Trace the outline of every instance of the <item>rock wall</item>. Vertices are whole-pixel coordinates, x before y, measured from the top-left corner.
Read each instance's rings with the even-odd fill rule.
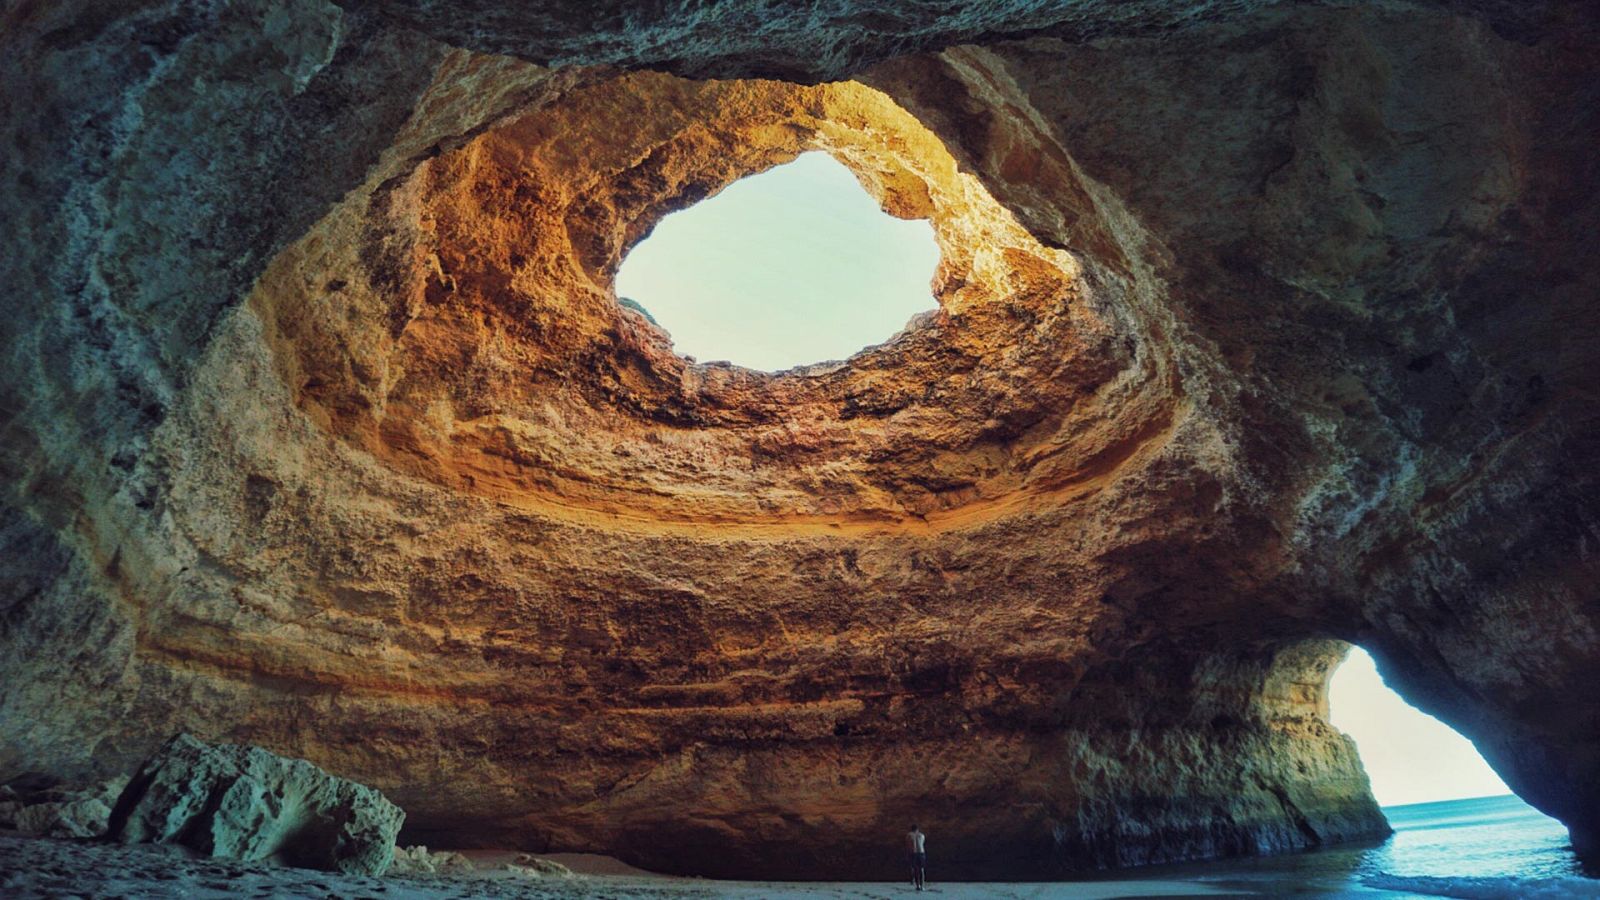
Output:
[[[85,779],[127,769],[174,730],[266,746],[379,788],[403,808],[414,840],[613,852],[640,866],[721,875],[876,877],[898,871],[894,836],[913,818],[929,828],[950,876],[1017,878],[1085,867],[1288,850],[1384,832],[1351,744],[1326,723],[1325,679],[1350,640],[1368,647],[1406,696],[1469,734],[1516,790],[1592,842],[1600,710],[1583,692],[1600,664],[1593,585],[1595,280],[1594,17],[1582,4],[1324,6],[1148,3],[950,15],[913,5],[752,29],[739,3],[698,19],[421,2],[366,6],[287,1],[202,9],[156,3],[114,15],[87,3],[15,4],[3,13],[6,242],[0,272],[15,287],[1,332],[0,535],[0,781]],[[624,252],[663,215],[808,148],[834,152],[893,215],[931,218],[941,249],[937,313],[851,360],[769,375],[675,357],[665,333],[616,302],[609,280]],[[634,66],[735,79],[690,81]]]

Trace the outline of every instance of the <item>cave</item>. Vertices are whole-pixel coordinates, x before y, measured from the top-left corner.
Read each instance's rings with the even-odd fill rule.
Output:
[[[910,821],[938,821],[946,878],[1017,880],[1104,868],[1313,849],[1388,833],[1352,743],[1328,723],[1327,678],[1353,643],[1368,649],[1402,696],[1470,738],[1515,793],[1564,824],[1591,859],[1600,833],[1600,559],[1600,459],[1596,10],[1586,2],[988,4],[960,14],[942,4],[855,2],[807,12],[734,0],[704,10],[481,0],[248,0],[209,8],[161,1],[120,10],[72,0],[14,4],[0,14],[6,305],[0,390],[0,784],[84,782],[131,769],[174,733],[259,746],[375,787],[405,810],[408,840],[610,854],[653,871],[763,878],[895,876],[881,843]],[[690,358],[613,284],[621,260],[668,215],[810,151],[838,159],[889,216],[928,220],[939,251],[931,310],[853,356],[773,372]]]

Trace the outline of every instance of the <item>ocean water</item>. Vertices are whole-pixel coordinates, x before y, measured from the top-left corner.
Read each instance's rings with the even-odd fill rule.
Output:
[[[1142,877],[1171,877],[1200,882],[1219,890],[1259,896],[1446,897],[1498,900],[1505,898],[1600,898],[1600,870],[1585,869],[1572,852],[1565,827],[1512,795],[1387,807],[1383,809],[1396,833],[1388,841],[1369,845],[1350,845],[1317,852],[1251,860],[1230,861],[1140,870]]]

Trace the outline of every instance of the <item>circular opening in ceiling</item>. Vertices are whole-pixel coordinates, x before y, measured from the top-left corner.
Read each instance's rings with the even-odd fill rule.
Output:
[[[694,359],[722,360],[760,371],[778,371],[812,363],[843,359],[896,335],[914,315],[937,307],[930,285],[940,254],[928,220],[902,220],[886,214],[847,168],[825,152],[808,152],[785,164],[737,181],[719,193],[683,211],[667,216],[624,260],[614,280],[619,302],[638,308],[672,336],[675,352]]]

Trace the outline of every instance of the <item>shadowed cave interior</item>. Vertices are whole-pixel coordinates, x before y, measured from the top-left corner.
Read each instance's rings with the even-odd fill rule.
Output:
[[[1600,805],[1600,636],[1595,627],[1596,320],[1593,11],[1579,3],[1228,6],[1146,3],[942,16],[917,4],[741,30],[733,17],[678,24],[669,13],[590,18],[472,2],[332,5],[299,1],[201,12],[158,3],[119,13],[72,2],[7,10],[5,96],[31,98],[5,119],[9,283],[29,286],[4,322],[0,531],[0,783],[83,783],[130,770],[174,732],[260,746],[376,788],[406,811],[405,842],[606,853],[656,871],[767,878],[895,876],[881,842],[913,820],[938,821],[945,877],[1016,880],[1102,868],[1311,849],[1388,833],[1352,743],[1328,723],[1327,677],[1354,642],[1406,699],[1471,738],[1501,778],[1593,855]],[[888,215],[928,221],[939,250],[931,311],[850,358],[773,372],[690,360],[612,285],[622,258],[666,215],[812,150],[841,161]]]

